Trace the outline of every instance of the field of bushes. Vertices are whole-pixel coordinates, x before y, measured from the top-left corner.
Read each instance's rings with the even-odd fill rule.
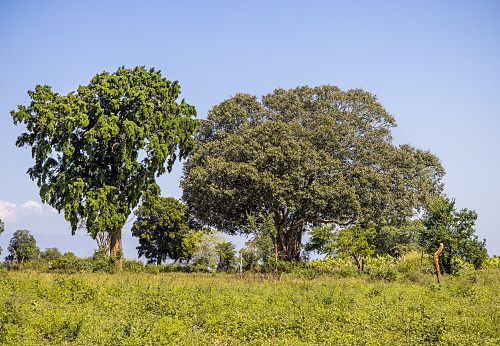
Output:
[[[285,267],[281,264],[281,273],[267,272],[254,273],[184,272],[174,266],[142,266],[140,262],[124,261],[124,272],[109,274],[112,263],[103,262],[93,270],[89,264],[80,263],[84,270],[75,270],[75,263],[58,263],[59,269],[37,268],[32,263],[21,268],[0,268],[0,345],[42,345],[46,344],[87,345],[351,345],[406,345],[429,344],[452,345],[499,345],[500,339],[500,273],[498,269],[462,270],[455,275],[444,275],[440,286],[427,262],[422,268],[416,256],[412,261],[368,265],[364,273],[359,273],[353,266],[311,264]]]

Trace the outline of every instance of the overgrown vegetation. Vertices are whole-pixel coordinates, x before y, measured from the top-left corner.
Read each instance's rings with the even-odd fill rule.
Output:
[[[290,273],[281,275],[246,273],[240,278],[239,274],[213,273],[131,273],[135,261],[123,261],[124,273],[115,275],[94,273],[60,274],[32,270],[10,271],[0,268],[0,344],[17,345],[67,344],[72,345],[172,345],[242,345],[367,344],[404,345],[429,344],[464,345],[468,344],[497,345],[500,341],[500,274],[499,270],[463,271],[458,276],[445,275],[440,286],[432,275],[415,269],[416,264],[407,270],[397,264],[392,267],[382,267],[367,275],[358,274],[357,269],[339,275],[310,268],[295,269]],[[152,268],[164,269],[168,266],[142,266],[142,271]]]

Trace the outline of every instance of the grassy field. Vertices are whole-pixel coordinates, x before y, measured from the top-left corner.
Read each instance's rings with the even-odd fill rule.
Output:
[[[471,271],[458,276],[444,276],[441,286],[435,283],[435,277],[429,274],[414,277],[400,276],[390,282],[366,275],[343,278],[316,274],[313,279],[296,274],[288,274],[278,277],[249,274],[242,278],[234,274],[208,273],[175,273],[67,274],[45,273],[32,270],[11,271],[3,270],[0,274],[0,344],[5,345],[311,345],[407,345],[430,344],[457,345],[500,345],[500,271]]]

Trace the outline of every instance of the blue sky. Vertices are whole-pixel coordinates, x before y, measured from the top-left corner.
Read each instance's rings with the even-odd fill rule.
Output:
[[[161,70],[164,77],[180,82],[183,99],[197,108],[199,118],[204,118],[211,107],[239,92],[261,96],[279,88],[287,89],[302,86],[337,85],[342,89],[361,88],[376,95],[387,110],[396,118],[398,126],[393,132],[395,144],[408,143],[416,147],[429,150],[440,158],[447,172],[444,180],[448,196],[455,198],[458,207],[473,209],[479,214],[476,228],[479,238],[486,238],[489,255],[500,255],[500,234],[496,215],[500,209],[500,137],[497,133],[500,129],[500,3],[496,1],[196,1],[145,1],[140,2],[124,1],[3,1],[0,6],[0,217],[5,223],[5,232],[0,237],[3,260],[11,234],[18,229],[28,229],[35,235],[41,248],[55,247],[84,256],[91,254],[95,243],[84,234],[71,238],[68,223],[48,206],[41,204],[36,185],[25,172],[33,163],[29,148],[15,148],[15,140],[25,129],[13,125],[10,111],[30,101],[26,92],[38,84],[51,86],[54,91],[65,94],[87,84],[94,75],[103,71],[115,72],[119,66],[132,67],[143,65]],[[178,162],[172,173],[159,178],[163,196],[180,197],[179,179],[182,165]],[[127,258],[135,257],[136,240],[124,231],[124,251]],[[231,239],[242,246],[244,240]]]

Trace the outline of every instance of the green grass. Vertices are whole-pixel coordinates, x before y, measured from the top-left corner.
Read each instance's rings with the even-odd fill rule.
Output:
[[[429,274],[399,275],[389,281],[375,275],[367,275],[343,278],[329,275],[310,275],[288,274],[279,278],[257,274],[249,274],[242,279],[233,274],[207,273],[161,273],[157,275],[144,273],[98,274],[65,274],[43,273],[31,270],[11,271],[2,270],[0,274],[0,345],[7,345],[317,345],[409,345],[432,344],[455,345],[500,345],[500,271],[467,272],[460,276],[444,276],[441,285],[435,284],[435,277]]]

